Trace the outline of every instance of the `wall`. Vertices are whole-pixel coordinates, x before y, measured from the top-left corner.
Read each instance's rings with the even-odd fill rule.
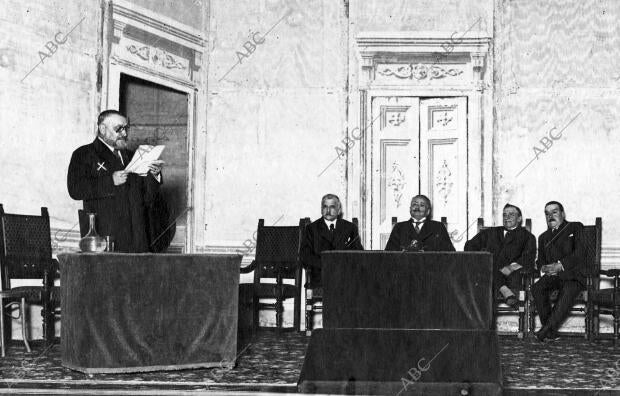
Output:
[[[96,62],[101,12],[96,0],[80,2],[49,1],[45,2],[29,2],[9,1],[7,6],[0,8],[0,93],[0,123],[2,127],[0,134],[0,177],[3,181],[0,187],[0,200],[8,212],[38,214],[41,206],[48,206],[53,227],[71,228],[75,223],[79,204],[69,198],[66,188],[66,173],[72,151],[79,145],[88,143],[94,136],[98,95],[96,91]],[[63,44],[58,45],[54,40],[65,41],[65,35],[74,28]],[[46,49],[46,43],[52,50]]]
[[[336,156],[333,149],[346,123],[346,71],[345,40],[346,22],[343,3],[331,0],[299,1],[238,1],[233,8],[228,1],[216,0],[211,3],[209,73],[207,120],[208,147],[207,158],[207,197],[208,203],[206,243],[209,250],[226,249],[235,250],[256,231],[258,219],[264,217],[266,224],[297,224],[300,217],[310,216],[315,220],[320,214],[320,199],[327,191],[342,195],[346,185],[340,168],[333,166],[319,179],[318,174]],[[258,42],[264,34],[264,42],[253,48],[248,43],[251,53],[242,46],[255,34]]]
[[[618,137],[620,118],[620,27],[617,22],[620,17],[620,2],[608,0],[591,0],[580,2],[519,0],[515,1],[497,1],[495,22],[496,36],[495,110],[496,118],[494,161],[494,217],[496,224],[501,223],[501,209],[507,201],[522,207],[525,217],[533,218],[533,232],[537,235],[546,229],[543,213],[544,205],[548,200],[558,200],[564,204],[568,219],[593,225],[595,216],[603,216],[604,262],[617,265],[616,252],[620,235],[620,212],[613,210],[616,197],[620,194],[620,188],[615,182],[620,176],[619,142]]]

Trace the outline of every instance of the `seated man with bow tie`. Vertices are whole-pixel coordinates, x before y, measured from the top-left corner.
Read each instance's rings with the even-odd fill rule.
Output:
[[[431,203],[427,196],[422,195],[418,195],[412,198],[410,209],[411,219],[407,221],[397,223],[393,228],[385,248],[386,251],[455,251],[445,226],[441,223],[436,221],[430,220],[431,208]]]
[[[92,143],[77,148],[73,153],[69,166],[67,178],[68,191],[71,198],[83,201],[84,210],[89,213],[96,213],[96,230],[100,236],[113,236],[116,251],[125,252],[138,252],[161,251],[165,249],[171,240],[174,229],[167,225],[169,220],[167,208],[159,193],[159,186],[161,182],[161,162],[155,162],[149,165],[149,174],[139,175],[124,170],[131,160],[133,152],[127,150],[128,122],[126,117],[116,110],[107,110],[100,113],[97,122],[97,136]]]
[[[521,288],[521,274],[524,269],[529,271],[533,270],[536,251],[536,241],[534,236],[522,226],[522,214],[519,208],[508,203],[503,208],[503,227],[491,227],[483,230],[466,243],[464,247],[464,251],[486,251],[493,254],[495,289],[499,291],[507,304],[514,308],[518,307],[518,301],[513,292]]]
[[[586,279],[585,247],[582,234],[583,224],[579,222],[569,222],[565,220],[565,213],[562,204],[556,201],[550,201],[545,206],[544,211],[548,227],[548,229],[538,237],[538,255],[536,263],[543,276],[533,285],[531,290],[542,327],[535,335],[541,341],[558,338],[557,330],[568,315],[570,309],[579,293],[585,289]],[[559,291],[557,302],[551,307],[550,296],[555,289]]]
[[[308,269],[308,277],[306,287],[311,288],[321,287],[321,253],[325,251],[338,250],[363,250],[360,239],[357,227],[352,223],[340,218],[341,210],[341,204],[338,196],[332,194],[328,194],[322,197],[321,206],[322,217],[308,225],[305,231],[305,235],[300,252],[300,259],[304,268]]]

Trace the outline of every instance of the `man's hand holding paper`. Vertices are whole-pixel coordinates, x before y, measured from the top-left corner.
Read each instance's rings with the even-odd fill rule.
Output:
[[[136,151],[130,163],[125,169],[126,172],[135,173],[141,176],[145,176],[150,172],[153,176],[158,177],[164,164],[164,161],[158,159],[166,146],[161,145],[157,146],[144,145],[140,145]]]

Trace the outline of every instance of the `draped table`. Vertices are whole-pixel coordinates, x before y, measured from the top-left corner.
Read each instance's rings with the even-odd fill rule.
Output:
[[[492,254],[483,252],[426,252],[420,253],[373,251],[333,251],[322,253],[323,289],[323,328],[377,328],[410,329],[470,329],[493,330],[493,302],[492,295],[493,273]]]
[[[237,330],[239,269],[242,255],[146,254],[132,254],[112,253],[98,254],[59,254],[61,277],[61,312],[62,316],[61,353],[63,366],[87,373],[117,373],[211,367],[234,367],[237,350]]]

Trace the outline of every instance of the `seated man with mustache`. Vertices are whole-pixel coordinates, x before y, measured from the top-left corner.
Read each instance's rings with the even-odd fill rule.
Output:
[[[536,253],[536,239],[528,230],[521,226],[522,220],[521,210],[514,205],[506,204],[503,210],[503,226],[487,228],[465,243],[464,251],[487,251],[493,254],[495,289],[500,292],[506,304],[516,309],[519,304],[514,292],[521,288],[521,274],[524,270],[533,270]]]
[[[586,279],[585,247],[582,234],[583,224],[579,222],[568,222],[562,204],[556,201],[550,201],[545,206],[544,211],[548,227],[548,229],[538,237],[538,257],[536,263],[543,276],[532,286],[531,290],[539,317],[543,326],[535,335],[541,341],[548,339],[553,340],[558,338],[557,330],[568,315],[571,308],[580,291],[585,289]],[[551,307],[550,296],[555,289],[559,291],[557,302]]]
[[[418,195],[412,198],[410,209],[411,219],[407,221],[398,222],[393,228],[385,248],[386,251],[401,251],[405,250],[414,251],[455,251],[445,226],[441,223],[436,221],[430,220],[431,206],[430,200],[424,195]]]
[[[313,288],[322,287],[322,283],[321,274],[322,270],[321,259],[321,253],[325,251],[340,250],[363,250],[357,227],[352,223],[343,219],[339,218],[341,213],[341,204],[338,196],[331,194],[326,194],[321,201],[321,209],[322,217],[307,226],[305,232],[305,236],[301,246],[300,257],[302,264],[308,271],[308,276],[306,288]]]
[[[134,154],[127,149],[128,122],[126,117],[116,110],[107,110],[100,113],[97,123],[97,136],[92,143],[80,147],[74,151],[69,166],[67,180],[69,195],[76,200],[83,200],[83,209],[89,213],[96,213],[96,230],[100,236],[111,236],[114,240],[116,252],[140,252],[159,251],[165,249],[172,238],[173,228],[169,229],[167,234],[162,240],[161,236],[168,221],[168,211],[159,194],[159,188],[161,181],[161,161],[150,164],[148,174],[140,175],[123,170]]]

